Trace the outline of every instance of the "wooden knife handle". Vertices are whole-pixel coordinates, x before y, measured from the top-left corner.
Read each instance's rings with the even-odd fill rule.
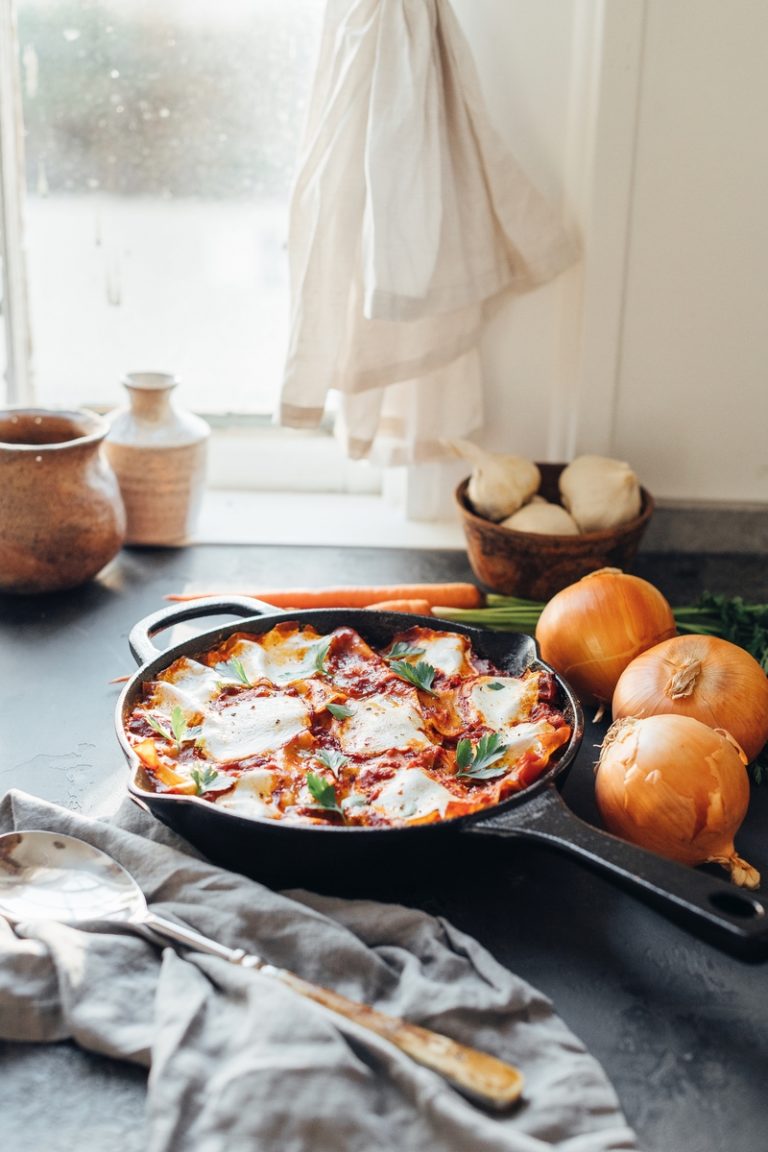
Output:
[[[443,1035],[380,1012],[325,988],[305,981],[291,972],[268,965],[264,970],[277,977],[297,993],[314,1001],[387,1039],[417,1062],[439,1073],[463,1094],[497,1110],[507,1109],[521,1097],[524,1081],[521,1072],[516,1068],[494,1057],[454,1041]]]
[[[417,1062],[439,1073],[467,1097],[499,1110],[507,1108],[518,1100],[522,1092],[523,1078],[519,1070],[496,1058],[456,1042],[445,1036],[377,1011],[366,1005],[349,999],[333,991],[306,981],[289,971],[264,962],[261,957],[222,945],[186,926],[170,921],[148,910],[142,922],[146,928],[177,944],[213,955],[245,968],[256,969],[280,981],[294,991],[388,1040]]]

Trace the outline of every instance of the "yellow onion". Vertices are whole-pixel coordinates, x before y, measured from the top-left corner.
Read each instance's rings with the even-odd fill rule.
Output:
[[[655,586],[640,578],[613,568],[604,568],[588,575],[557,593],[545,606],[538,621],[535,634],[543,659],[569,681],[583,702],[610,702],[620,675],[632,660],[644,650],[675,634],[676,626],[671,607]]]
[[[727,869],[734,884],[755,889],[761,880],[758,872],[735,852],[734,837],[746,814],[749,801],[749,785],[745,755],[729,733],[712,728],[691,717],[665,714],[642,719],[624,718],[613,723],[603,742],[596,773],[596,799],[602,819],[608,831],[669,859],[688,864],[717,863]]]
[[[613,719],[630,716],[643,717],[664,713],[671,713],[693,717],[714,728],[724,728],[734,737],[751,762],[768,741],[768,678],[758,662],[744,649],[724,639],[700,635],[682,635],[667,640],[647,650],[635,658],[620,676],[612,700]]]

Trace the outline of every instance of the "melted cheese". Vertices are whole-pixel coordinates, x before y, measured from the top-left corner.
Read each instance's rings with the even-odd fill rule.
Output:
[[[462,635],[451,633],[435,633],[430,637],[423,635],[415,642],[415,646],[423,649],[423,655],[410,658],[410,662],[425,661],[441,672],[448,676],[455,676],[464,670],[467,639]]]
[[[498,764],[514,765],[527,751],[534,750],[538,753],[544,751],[541,742],[543,737],[552,731],[552,726],[548,720],[542,719],[534,722],[525,722],[507,728],[503,733],[503,739],[507,749]]]
[[[345,755],[372,756],[392,750],[415,750],[426,747],[431,743],[425,731],[423,718],[414,698],[377,694],[357,701],[353,715],[339,724],[339,743]]]
[[[395,637],[392,643],[404,643],[417,651],[412,655],[406,655],[400,658],[406,662],[414,665],[421,661],[428,663],[438,671],[451,677],[471,671],[472,667],[467,657],[470,647],[468,638],[461,634],[449,632],[439,632],[433,629],[416,626]]]
[[[449,803],[455,799],[454,795],[420,768],[402,768],[383,787],[371,806],[384,812],[388,817],[398,820],[416,820],[437,812],[443,816]]]
[[[328,638],[319,636],[312,630],[280,631],[276,628],[258,641],[240,640],[232,647],[231,656],[240,659],[250,682],[267,679],[276,684],[284,684],[315,675],[318,671],[317,664]]]
[[[472,687],[469,695],[470,701],[481,721],[494,731],[505,732],[511,726],[518,724],[528,717],[538,697],[538,684],[536,676],[525,680],[515,678],[498,676],[500,677],[480,677]]]
[[[279,819],[281,814],[278,808],[269,802],[274,786],[273,774],[266,769],[257,769],[250,772],[245,773],[238,779],[230,792],[215,801],[218,806],[245,816]]]
[[[310,713],[304,701],[296,697],[278,694],[259,696],[245,693],[226,700],[220,709],[208,713],[204,718],[200,735],[205,745],[207,757],[225,763],[238,761],[256,755],[275,751],[310,725]]]
[[[167,671],[163,677],[152,684],[152,710],[170,714],[174,706],[180,706],[185,713],[201,711],[220,691],[222,677],[212,669],[196,661],[186,658],[181,658]]]

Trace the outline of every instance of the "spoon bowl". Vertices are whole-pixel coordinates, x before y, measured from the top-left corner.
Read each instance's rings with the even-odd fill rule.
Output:
[[[79,839],[47,831],[12,833],[0,836],[0,913],[13,922],[51,920],[71,924],[100,920],[141,923],[148,911],[145,899],[137,883],[119,863],[100,850]]]

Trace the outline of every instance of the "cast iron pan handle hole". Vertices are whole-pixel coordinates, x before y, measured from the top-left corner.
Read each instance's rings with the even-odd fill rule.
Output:
[[[757,899],[735,892],[717,892],[709,895],[709,902],[719,910],[738,917],[747,918],[757,918],[765,915],[765,907]]]

